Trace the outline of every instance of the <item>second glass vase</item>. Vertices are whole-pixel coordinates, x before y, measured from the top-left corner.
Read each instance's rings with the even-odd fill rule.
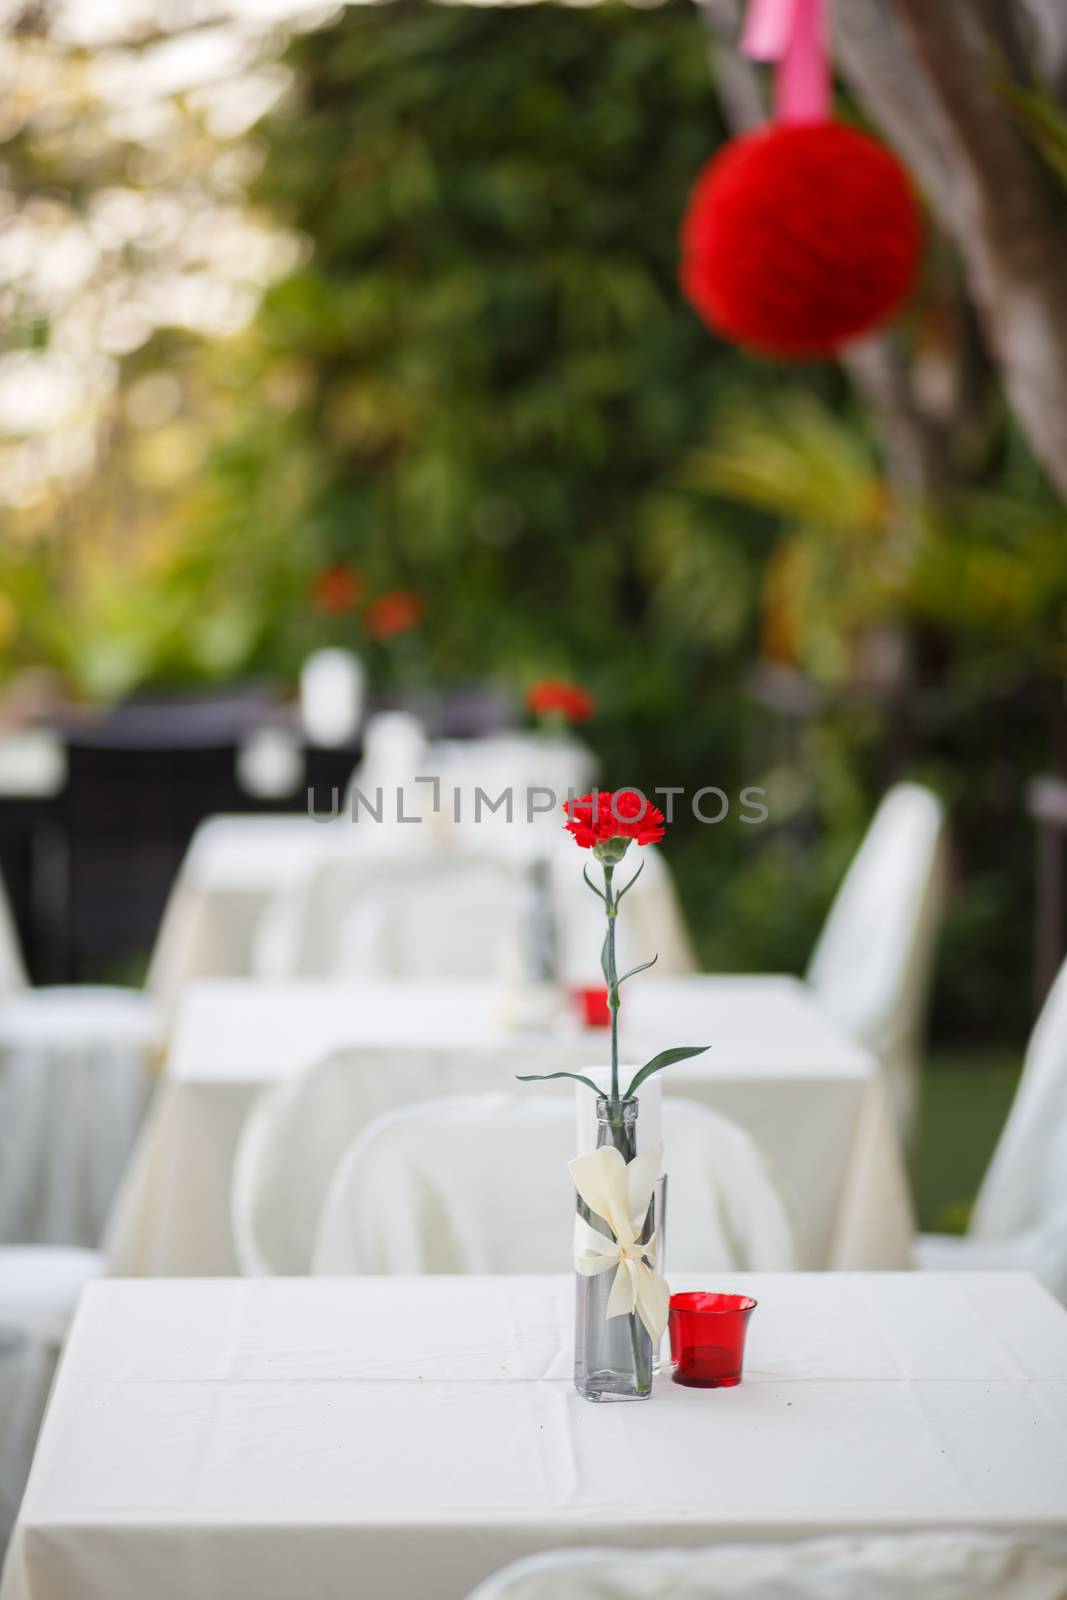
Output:
[[[607,1305],[616,1273],[610,1270],[588,1277],[576,1273],[575,1385],[580,1395],[591,1401],[639,1400],[650,1397],[653,1372],[653,1343],[637,1312],[607,1318]],[[638,1099],[625,1100],[613,1108],[606,1096],[597,1099],[597,1147],[615,1146],[628,1164],[636,1156]],[[578,1214],[592,1227],[610,1237],[609,1226],[578,1199]],[[655,1203],[653,1199],[640,1238],[648,1241],[655,1227]]]

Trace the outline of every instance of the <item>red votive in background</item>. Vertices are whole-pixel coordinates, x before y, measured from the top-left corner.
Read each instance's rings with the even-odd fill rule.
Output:
[[[698,1387],[732,1387],[740,1383],[748,1321],[758,1302],[744,1295],[692,1292],[671,1295],[669,1321],[673,1381],[682,1385]]]
[[[608,1028],[611,1024],[611,1014],[608,1002],[608,991],[606,987],[593,987],[578,990],[577,995],[582,1017],[586,1026],[592,1028]]]

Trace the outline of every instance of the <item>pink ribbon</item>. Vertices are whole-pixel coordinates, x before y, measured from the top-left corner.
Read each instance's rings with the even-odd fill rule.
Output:
[[[751,0],[741,43],[741,51],[752,60],[777,62],[775,121],[788,123],[809,123],[830,120],[832,99],[827,32],[826,0]]]

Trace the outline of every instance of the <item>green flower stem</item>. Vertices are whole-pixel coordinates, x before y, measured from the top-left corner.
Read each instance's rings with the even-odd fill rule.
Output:
[[[635,1311],[628,1314],[629,1331],[634,1370],[635,1391],[638,1395],[647,1393],[650,1387],[650,1379],[641,1358],[638,1325],[638,1315]]]
[[[613,892],[614,862],[602,861],[604,876],[604,903],[608,922],[606,946],[608,1001],[611,1014],[611,1093],[609,1105],[609,1121],[613,1130],[613,1141],[626,1158],[625,1138],[622,1120],[618,1070],[618,1021],[621,999],[617,970],[615,934],[620,896]],[[642,1359],[637,1314],[635,1310],[627,1316],[633,1363],[635,1392],[642,1396],[650,1391],[651,1379]]]
[[[607,945],[607,962],[608,1000],[611,1016],[611,1107],[613,1114],[617,1110],[620,1101],[618,1071],[618,1017],[621,1001],[617,975],[615,937],[618,908],[618,899],[612,892],[614,863],[603,862],[605,888],[605,909],[608,920]]]

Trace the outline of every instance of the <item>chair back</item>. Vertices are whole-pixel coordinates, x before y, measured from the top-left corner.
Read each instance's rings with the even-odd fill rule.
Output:
[[[444,853],[427,860],[398,860],[366,874],[339,919],[330,970],[332,975],[367,975],[413,979],[491,980],[517,976],[522,972],[524,915],[530,890],[520,864],[468,853],[455,857]]]
[[[646,1600],[827,1600],[1023,1600],[1064,1600],[1067,1595],[1067,1542],[962,1531],[881,1536],[846,1536],[774,1544],[726,1545],[704,1550],[571,1550],[545,1553],[516,1562],[479,1585],[467,1600]]]
[[[66,1331],[83,1288],[102,1271],[102,1259],[92,1251],[26,1247],[0,1248],[0,1560],[13,1527],[26,1485],[34,1450]]]
[[[573,1105],[569,1096],[522,1092],[429,1100],[389,1114],[366,1127],[339,1164],[324,1203],[311,1267],[315,1273],[551,1273],[567,1269],[576,1195],[566,1166],[575,1149]],[[695,1102],[665,1100],[663,1112],[669,1181],[667,1246],[673,1270],[789,1270],[797,1265],[791,1229],[782,1203],[756,1147],[743,1131]]]
[[[528,887],[520,862],[430,848],[414,827],[411,849],[402,852],[395,843],[378,851],[376,838],[369,848],[337,851],[312,868],[302,889],[287,897],[285,939],[279,938],[277,927],[264,935],[256,955],[259,976],[348,976],[420,979],[495,980],[521,971],[523,922]]]
[[[404,1100],[404,1081],[418,1094],[410,1079],[430,1065],[419,1052],[407,1052],[401,1062],[385,1049],[356,1052],[341,1050],[263,1092],[246,1119],[237,1148],[231,1192],[231,1220],[237,1257],[242,1274],[255,1276],[307,1274],[317,1221],[335,1166],[364,1123]]]
[[[887,1070],[889,1088],[902,1129],[909,1130],[917,1102],[918,1066],[937,933],[943,913],[947,886],[944,809],[931,790],[911,782],[895,785],[883,799],[840,886],[814,950],[806,979],[835,1020],[876,1054]]]
[[[263,1092],[245,1120],[237,1150],[231,1192],[231,1222],[238,1261],[244,1275],[291,1275],[309,1272],[317,1224],[332,1177],[345,1151],[366,1126],[385,1113],[424,1099],[428,1095],[484,1091],[514,1081],[514,1073],[546,1071],[544,1043],[515,1041],[505,1050],[454,1045],[422,1048],[381,1046],[339,1050]],[[580,1070],[589,1046],[580,1041],[552,1049],[550,1068]],[[570,1094],[560,1085],[573,1127]]]
[[[1057,1223],[1061,1234],[1065,1292],[1067,1288],[1067,962],[1063,963],[1031,1035],[1014,1101],[978,1196],[971,1221],[971,1233],[978,1238],[1002,1240]]]

